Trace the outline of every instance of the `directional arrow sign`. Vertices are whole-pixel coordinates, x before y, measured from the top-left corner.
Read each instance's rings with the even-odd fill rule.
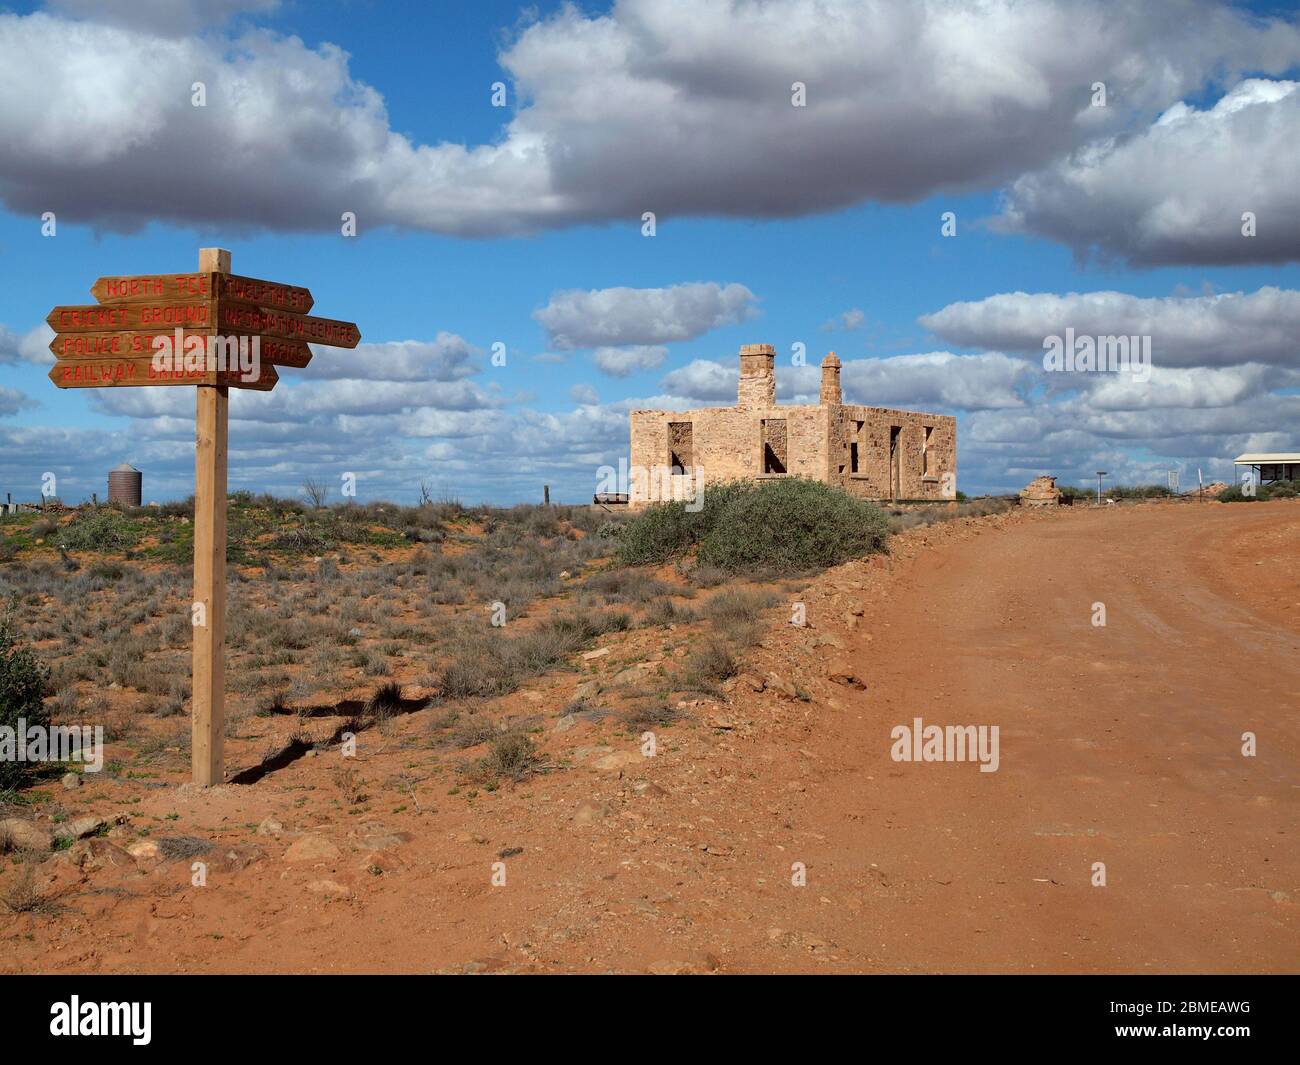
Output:
[[[196,330],[211,327],[214,317],[213,305],[211,300],[188,301],[154,301],[119,305],[88,305],[55,307],[47,318],[47,323],[58,333],[154,330],[158,332],[167,332],[177,327]]]
[[[56,335],[49,345],[50,351],[58,358],[67,360],[81,358],[124,356],[146,357],[152,355],[155,350],[153,343],[155,336],[163,335],[174,341],[174,331],[147,330],[91,333],[61,333]],[[192,336],[207,337],[211,330],[187,330],[182,332],[182,344]]]
[[[164,336],[175,343],[175,331],[144,330],[94,333],[57,333],[48,348],[58,359],[69,360],[118,356],[133,357],[151,357],[155,351],[154,340],[157,336]],[[313,358],[307,342],[283,340],[271,337],[259,337],[260,359],[263,363],[298,368],[305,368]],[[213,329],[183,330],[181,341],[183,351],[185,342],[195,336],[206,338],[216,333]]]
[[[306,341],[284,340],[272,337],[262,337],[260,341],[260,356],[263,363],[294,368],[305,368],[311,361],[313,353]]]
[[[360,340],[359,328],[353,323],[292,313],[261,306],[223,300],[219,303],[217,329],[224,332],[251,333],[336,347],[355,348]]]
[[[261,307],[303,314],[309,312],[314,304],[314,299],[310,291],[305,288],[240,276],[226,274],[217,276],[217,297],[253,303]]]
[[[149,275],[99,278],[90,289],[91,293],[100,304],[124,304],[165,300],[206,299],[214,297],[213,275],[204,273]]]
[[[309,312],[314,304],[314,298],[307,288],[236,275],[192,273],[186,274],[143,275],[99,278],[90,289],[91,293],[100,304],[119,305],[145,302],[193,299],[225,298],[254,303],[259,306],[302,314]]]
[[[49,373],[50,380],[60,388],[185,385],[214,385],[270,392],[278,381],[278,375],[273,365],[267,364],[261,366],[256,380],[246,381],[238,370],[224,371],[194,370],[155,370],[152,357],[129,356],[112,358],[83,358],[57,362]]]
[[[55,307],[46,320],[56,333],[50,348],[57,360],[48,377],[60,388],[192,386],[195,394],[195,465],[193,603],[204,608],[193,629],[191,748],[192,781],[197,786],[219,785],[224,781],[227,504],[230,388],[270,390],[278,383],[277,364],[304,368],[312,359],[311,343],[355,349],[361,338],[356,324],[309,316],[314,297],[304,288],[230,274],[231,252],[218,248],[204,248],[195,273],[99,277],[91,289],[96,305]]]

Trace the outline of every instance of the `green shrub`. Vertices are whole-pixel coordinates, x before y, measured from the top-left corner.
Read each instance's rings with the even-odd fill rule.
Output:
[[[687,660],[685,674],[686,680],[691,688],[703,691],[711,691],[717,683],[737,675],[741,667],[726,642],[714,638],[706,640],[695,649]]]
[[[508,732],[491,740],[487,754],[471,767],[470,780],[482,783],[494,783],[504,778],[518,783],[535,774],[542,763],[532,739],[521,732]]]
[[[683,555],[696,541],[699,514],[687,513],[685,503],[669,503],[650,507],[625,527],[619,541],[618,558],[627,565],[650,565],[661,564]]]
[[[444,699],[500,696],[514,691],[529,678],[540,675],[561,664],[576,652],[587,649],[601,634],[626,630],[630,624],[629,615],[621,612],[555,615],[517,636],[505,636],[500,629],[476,634],[463,640],[441,672],[440,691]]]
[[[1217,495],[1218,501],[1226,503],[1241,502],[1251,502],[1258,501],[1261,497],[1258,491],[1248,494],[1243,489],[1240,484],[1232,484]]]
[[[1158,498],[1166,498],[1174,495],[1174,491],[1165,484],[1132,485],[1131,486],[1119,485],[1113,486],[1104,492],[1106,496],[1116,499]]]
[[[683,502],[654,505],[629,523],[620,542],[620,560],[632,565],[661,563],[680,556],[695,546],[700,567],[731,573],[804,573],[819,570],[883,549],[888,534],[887,517],[880,508],[820,482],[793,477],[761,483],[729,482],[705,488],[702,508],[690,513]]]
[[[136,545],[139,539],[139,530],[118,511],[111,509],[100,509],[75,519],[72,523],[59,529],[56,535],[57,545],[65,549],[95,551],[124,551]]]
[[[42,695],[50,671],[40,662],[32,651],[21,643],[12,619],[8,614],[0,615],[0,726],[8,726],[16,731],[22,718],[26,725],[49,726],[49,717],[44,707]],[[0,760],[0,789],[11,789],[21,783],[26,766],[23,762]]]
[[[1265,501],[1272,499],[1292,498],[1300,493],[1300,483],[1292,481],[1276,481],[1266,485],[1255,485],[1252,493],[1244,492],[1242,484],[1233,484],[1218,494],[1217,499],[1221,502],[1242,502]]]

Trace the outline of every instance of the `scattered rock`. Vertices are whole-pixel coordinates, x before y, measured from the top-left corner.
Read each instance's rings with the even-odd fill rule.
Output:
[[[362,826],[362,834],[360,844],[361,848],[372,851],[389,850],[411,841],[414,837],[409,832],[390,830],[378,823],[371,823]]]
[[[334,898],[352,898],[353,892],[351,888],[334,880],[323,879],[310,882],[307,886],[308,890],[314,893]]]
[[[595,650],[583,653],[581,658],[585,661],[591,661],[609,655],[610,651],[610,647],[603,647]]]
[[[708,727],[724,731],[734,730],[739,727],[741,723],[738,718],[724,713],[716,713],[705,718],[705,723]]]
[[[17,818],[8,818],[0,821],[0,850],[21,849],[40,851],[49,851],[53,845],[52,838],[49,832],[32,822]]]
[[[337,861],[341,856],[342,852],[335,844],[322,835],[309,833],[301,837],[289,846],[282,858],[287,862],[326,862]],[[325,880],[317,883],[327,883]]]
[[[824,633],[819,636],[815,642],[817,646],[829,646],[842,651],[846,647],[842,640],[830,633]]]
[[[779,698],[794,699],[798,698],[798,691],[791,681],[775,673],[769,673],[766,682],[766,687],[770,690],[775,691]]]
[[[80,787],[82,782],[80,773],[70,771],[61,778],[61,784],[66,789],[72,790]]]
[[[249,843],[231,845],[220,852],[214,864],[215,869],[225,872],[238,872],[264,857],[265,853],[260,847]]]
[[[597,758],[592,764],[593,768],[602,771],[618,771],[627,766],[639,763],[644,760],[642,755],[638,752],[623,752],[614,752]]]
[[[597,756],[606,754],[614,749],[608,745],[603,744],[591,746],[582,746],[573,749],[572,755],[575,760],[581,762]]]
[[[829,680],[835,683],[840,684],[858,690],[867,690],[867,684],[855,675],[848,673],[839,672],[830,674]]]
[[[737,686],[745,690],[756,692],[762,692],[766,686],[766,682],[761,678],[749,673],[742,673],[736,678]]]
[[[638,795],[656,797],[664,797],[668,795],[668,791],[656,783],[646,780],[640,780],[635,782],[632,786],[633,791]]]
[[[257,835],[268,836],[278,838],[282,835],[284,828],[283,824],[273,815],[268,815],[259,825],[257,829]]]
[[[583,682],[576,686],[572,694],[572,698],[576,701],[594,698],[599,693],[600,687],[599,682],[595,680],[589,680]]]
[[[553,732],[560,733],[565,732],[573,728],[577,723],[577,715],[569,714],[561,717],[557,722],[553,728]]]
[[[136,862],[149,862],[161,860],[162,856],[161,849],[157,841],[149,839],[143,839],[130,844],[125,848]]]
[[[654,962],[647,967],[650,974],[663,976],[691,974],[695,971],[689,962],[676,960]]]
[[[360,870],[372,876],[382,875],[386,873],[405,871],[409,865],[398,856],[388,852],[376,851],[365,855],[359,865]]]
[[[575,825],[586,825],[605,817],[610,813],[610,807],[605,803],[584,802],[577,809],[572,820]]]
[[[108,822],[102,817],[90,815],[70,820],[53,827],[53,834],[56,839],[80,839],[98,832],[106,826]]]
[[[87,872],[109,867],[126,867],[134,864],[134,858],[129,852],[104,838],[95,837],[78,841],[58,856],[63,860],[67,861]]]

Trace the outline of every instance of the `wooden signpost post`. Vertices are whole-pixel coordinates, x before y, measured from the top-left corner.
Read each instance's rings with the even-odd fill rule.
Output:
[[[307,288],[233,275],[229,250],[201,248],[197,273],[99,278],[90,289],[97,304],[55,307],[46,320],[57,334],[49,347],[58,360],[48,376],[60,388],[190,385],[196,387],[196,419],[192,703],[192,780],[199,785],[220,784],[224,778],[224,656],[228,419],[229,388],[271,390],[279,380],[276,366],[305,368],[312,358],[308,343],[355,348],[361,337],[355,324],[307,315],[315,301]],[[213,360],[216,338],[256,339],[260,356],[251,372]]]

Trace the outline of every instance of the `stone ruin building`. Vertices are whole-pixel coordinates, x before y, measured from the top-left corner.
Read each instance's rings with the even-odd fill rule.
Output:
[[[831,484],[858,498],[873,500],[942,500],[956,497],[956,421],[950,416],[843,403],[840,378],[842,362],[831,352],[821,364],[820,402],[815,405],[777,405],[773,346],[762,343],[741,346],[737,405],[730,407],[712,407],[685,411],[639,410],[631,412],[630,476],[628,501],[633,507],[659,501],[693,499],[697,480],[706,485],[737,479],[762,480],[798,476]]]
[[[1035,478],[1019,493],[1020,505],[1025,506],[1054,506],[1060,503],[1062,494],[1056,486],[1056,477],[1044,475]]]

